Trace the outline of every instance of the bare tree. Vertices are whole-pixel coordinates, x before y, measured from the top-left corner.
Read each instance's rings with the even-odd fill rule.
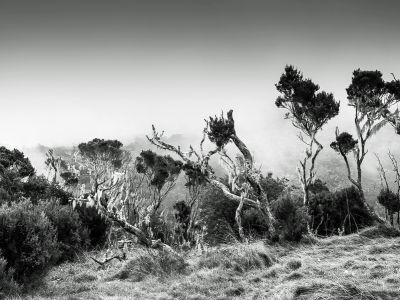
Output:
[[[260,171],[254,168],[254,162],[253,157],[245,143],[243,143],[236,133],[232,110],[230,110],[225,118],[224,114],[219,117],[211,117],[206,121],[206,125],[203,131],[203,137],[200,143],[200,151],[198,152],[191,145],[188,152],[183,152],[179,146],[174,146],[163,141],[163,132],[159,133],[153,125],[152,131],[152,135],[147,137],[149,141],[160,149],[169,151],[178,156],[191,171],[191,177],[195,174],[198,179],[208,183],[222,191],[227,198],[244,206],[256,208],[264,215],[268,223],[269,232],[271,236],[275,236],[275,220],[271,212],[267,195],[260,183]],[[243,187],[238,181],[237,166],[227,152],[226,147],[229,143],[233,143],[241,154],[244,162],[244,167],[241,174],[250,186],[254,197],[246,197],[237,195]],[[230,186],[226,185],[223,181],[215,176],[214,172],[208,161],[215,155],[219,156],[226,164],[230,181]],[[214,147],[208,153],[204,149],[204,143],[207,137]]]
[[[327,122],[338,114],[340,103],[335,100],[333,94],[323,91],[319,92],[319,86],[310,80],[303,77],[303,74],[292,66],[285,66],[285,73],[281,75],[280,79],[276,87],[281,94],[275,102],[277,107],[286,109],[287,111],[285,118],[290,119],[294,127],[300,130],[298,137],[306,146],[305,155],[304,159],[300,161],[297,169],[304,196],[304,203],[308,208],[309,200],[309,187],[313,184],[316,175],[315,166],[316,159],[323,147],[316,137],[317,134]]]

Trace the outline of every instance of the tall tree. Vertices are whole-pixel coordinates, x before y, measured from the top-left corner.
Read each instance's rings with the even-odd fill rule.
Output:
[[[304,78],[302,73],[292,66],[286,66],[285,71],[281,76],[279,81],[276,85],[277,90],[282,94],[277,98],[275,103],[277,107],[287,110],[285,118],[291,120],[293,126],[300,131],[298,135],[299,139],[306,145],[305,155],[304,159],[299,162],[298,171],[299,178],[304,194],[304,203],[307,207],[309,203],[310,186],[313,184],[316,175],[315,168],[316,159],[323,147],[316,137],[317,134],[327,122],[338,114],[340,103],[335,100],[333,94],[323,91],[319,92],[320,87],[310,79]]]
[[[377,221],[380,220],[373,210],[366,201],[362,184],[362,164],[368,151],[366,145],[368,140],[379,131],[387,124],[392,122],[395,127],[399,116],[398,110],[393,108],[400,100],[400,81],[395,79],[388,81],[383,80],[381,71],[366,71],[358,69],[354,71],[351,83],[346,90],[347,93],[348,105],[354,108],[354,122],[357,136],[357,140],[353,138],[351,134],[344,132],[340,133],[338,127],[336,130],[336,140],[331,143],[331,147],[342,156],[345,162],[349,181],[354,185],[359,192],[363,202],[370,215],[374,217]],[[353,177],[347,155],[351,151],[354,155],[355,163],[357,171],[356,177]]]

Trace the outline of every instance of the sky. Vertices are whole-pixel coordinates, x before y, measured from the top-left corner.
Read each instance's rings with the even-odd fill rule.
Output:
[[[234,0],[170,0],[56,1],[0,1],[0,144],[10,147],[27,147],[41,144],[50,146],[71,145],[97,137],[118,139],[126,143],[149,132],[152,123],[169,134],[197,135],[202,132],[205,117],[233,109],[238,133],[256,154],[259,162],[263,164],[282,161],[289,155],[302,155],[302,149],[292,125],[283,118],[285,112],[277,108],[274,103],[278,95],[275,86],[286,64],[293,64],[326,91],[334,93],[336,99],[341,101],[341,115],[330,121],[319,137],[326,148],[334,137],[335,126],[353,133],[352,111],[347,105],[345,88],[349,85],[353,69],[381,70],[387,80],[392,72],[400,76],[400,2],[395,0],[337,0],[333,1],[315,0],[238,1]],[[387,128],[379,138],[381,145],[395,147],[396,136]]]

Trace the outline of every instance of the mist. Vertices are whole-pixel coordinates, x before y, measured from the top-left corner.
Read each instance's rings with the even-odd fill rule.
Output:
[[[96,137],[118,139],[127,145],[149,133],[153,123],[167,135],[182,134],[192,144],[199,140],[204,124],[204,118],[233,109],[238,133],[253,151],[258,164],[265,170],[284,176],[291,169],[295,174],[295,163],[303,155],[302,145],[296,137],[297,132],[274,103],[277,96],[275,85],[286,64],[293,64],[341,102],[340,115],[328,123],[319,136],[325,148],[320,159],[329,159],[335,155],[329,147],[336,127],[354,133],[352,111],[347,105],[345,88],[349,85],[353,70],[358,68],[382,71],[386,80],[391,78],[391,72],[399,75],[400,63],[398,56],[400,39],[397,1],[268,1],[219,1],[212,1],[154,1],[84,1],[38,1],[32,2],[16,1],[0,4],[0,63],[1,143],[8,147],[24,148],[34,161],[41,161],[32,149],[39,144],[50,147],[71,146]],[[395,150],[396,137],[392,130],[386,129],[376,137],[367,159],[366,168],[373,170],[377,167],[372,152],[385,153],[388,148]]]

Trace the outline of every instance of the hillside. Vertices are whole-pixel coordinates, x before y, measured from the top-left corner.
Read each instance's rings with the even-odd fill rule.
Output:
[[[104,253],[88,253],[77,262],[64,264],[52,269],[43,280],[43,286],[31,292],[28,299],[221,299],[400,299],[400,256],[398,255],[400,247],[400,235],[393,229],[375,227],[366,229],[358,234],[340,237],[336,236],[321,240],[309,239],[299,244],[273,245],[266,245],[261,241],[244,244],[225,245],[218,248],[212,248],[200,255],[195,252],[185,253],[186,264],[168,255],[156,256],[144,249],[135,249],[128,254],[129,259],[125,262],[112,261],[106,268],[102,269],[88,257],[103,258]]]

